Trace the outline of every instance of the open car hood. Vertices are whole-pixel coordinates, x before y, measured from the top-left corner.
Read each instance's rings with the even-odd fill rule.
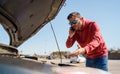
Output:
[[[32,36],[36,33],[46,24],[54,18],[55,18],[55,17],[65,2],[65,0],[0,0],[0,22],[9,35],[10,39],[10,45],[17,47]]]

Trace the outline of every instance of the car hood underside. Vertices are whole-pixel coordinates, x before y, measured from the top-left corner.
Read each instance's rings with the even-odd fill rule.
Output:
[[[65,2],[65,0],[0,0],[0,22],[4,28],[7,32],[10,38],[10,45],[17,47],[36,33],[46,24],[53,19],[54,19],[57,14]]]

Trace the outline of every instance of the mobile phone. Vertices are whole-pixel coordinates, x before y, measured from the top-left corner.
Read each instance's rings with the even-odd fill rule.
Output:
[[[72,26],[71,29],[72,31],[76,31],[75,30]]]

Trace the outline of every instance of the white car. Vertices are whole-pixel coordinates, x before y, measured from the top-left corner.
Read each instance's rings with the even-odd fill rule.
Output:
[[[80,55],[76,56],[78,57],[71,57],[70,59],[70,63],[76,63],[85,62],[86,60],[84,56]]]

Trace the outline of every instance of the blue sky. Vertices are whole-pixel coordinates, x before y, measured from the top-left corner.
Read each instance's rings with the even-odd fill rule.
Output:
[[[101,31],[102,34],[107,45],[108,49],[113,48],[115,49],[120,48],[120,29],[119,30],[120,24],[120,4],[120,0],[67,0],[66,2],[56,17],[51,22],[55,31],[56,36],[59,44],[60,49],[63,51],[72,51],[76,50],[77,46],[77,43],[74,44],[73,47],[69,48],[70,49],[66,48],[65,43],[68,36],[68,30],[70,26],[68,24],[68,20],[66,19],[69,13],[76,11],[80,12],[80,13],[84,18],[95,21],[99,24]],[[35,35],[29,39],[20,46],[19,45],[18,50],[23,52],[25,54],[31,54],[35,53],[40,54],[48,54],[54,51],[58,51],[57,46],[55,42],[55,41],[52,30],[51,31],[50,23],[48,23]],[[4,32],[2,28],[0,28],[0,43],[10,44],[9,43],[9,38],[5,31]]]

